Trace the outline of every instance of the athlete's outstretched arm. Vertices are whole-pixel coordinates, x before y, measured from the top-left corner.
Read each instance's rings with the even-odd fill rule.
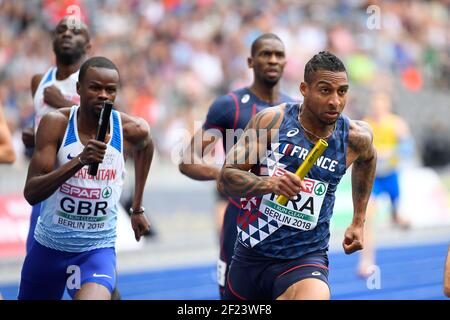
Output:
[[[123,129],[125,138],[132,148],[135,170],[135,189],[132,206],[133,210],[139,210],[142,206],[143,193],[153,157],[154,147],[149,127],[145,120],[122,114],[122,119],[125,119]],[[148,232],[149,228],[149,222],[144,214],[133,214],[131,217],[132,227],[134,231],[136,240],[139,241],[141,236]]]
[[[220,137],[216,135],[207,136],[206,131],[202,129],[195,133],[188,147],[183,152],[181,162],[179,165],[179,169],[181,173],[193,179],[202,181],[209,180],[217,180],[221,168],[205,163],[204,158],[205,152],[213,149]],[[204,138],[208,138],[205,141]]]
[[[55,166],[58,148],[64,135],[69,117],[58,111],[47,113],[42,119],[38,128],[36,140],[36,148],[30,163],[24,191],[24,196],[29,203],[33,205],[46,199],[54,193],[60,186],[77,172],[85,165],[102,162],[107,147],[105,143],[91,139],[80,154],[73,159],[56,169]]]
[[[362,121],[351,121],[350,124],[348,152],[348,161],[354,160],[352,171],[352,194],[354,211],[352,224],[346,231],[343,246],[345,253],[350,254],[356,251],[363,249],[363,235],[367,204],[370,196],[374,179],[376,166],[376,152],[373,141],[372,131],[368,124]]]
[[[279,106],[274,108],[269,108],[259,113],[252,118],[240,139],[227,154],[226,162],[221,170],[218,181],[218,189],[225,194],[232,196],[248,197],[257,196],[269,193],[281,194],[290,197],[297,195],[302,185],[301,179],[293,174],[289,172],[280,177],[262,177],[249,172],[261,159],[272,139],[277,139],[278,131],[283,118],[284,112]]]
[[[179,169],[181,173],[193,179],[202,181],[209,180],[217,180],[220,169],[213,156],[213,151],[215,150],[217,143],[221,138],[226,140],[226,133],[228,129],[235,128],[237,119],[234,117],[238,115],[237,106],[231,95],[217,97],[209,107],[207,115],[202,128],[196,131],[189,144],[183,151],[181,161],[179,165]],[[222,161],[222,159],[217,160]]]

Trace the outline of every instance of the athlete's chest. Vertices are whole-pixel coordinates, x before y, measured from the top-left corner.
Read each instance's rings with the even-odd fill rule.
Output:
[[[313,144],[307,141],[295,142],[288,140],[280,140],[280,142],[271,143],[271,149],[268,153],[267,161],[269,170],[274,172],[271,175],[282,175],[286,171],[295,172],[298,168],[305,160],[313,148]],[[339,151],[334,148],[329,148],[317,159],[307,176],[308,177],[328,182],[333,182],[338,176],[339,178],[345,173],[346,165],[345,153]],[[273,169],[269,168],[273,165]]]
[[[314,143],[308,140],[301,128],[291,128],[280,133],[279,140],[271,143],[271,147],[269,153],[269,159],[276,162],[278,168],[292,172],[295,172],[299,166],[303,163],[311,151],[314,147]],[[317,160],[309,172],[308,177],[328,182],[332,182],[339,178],[345,173],[346,167],[346,144],[343,140],[342,136],[338,134],[334,134],[327,140],[328,146],[324,152]]]

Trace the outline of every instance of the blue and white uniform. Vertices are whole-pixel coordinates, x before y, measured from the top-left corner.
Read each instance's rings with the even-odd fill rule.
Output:
[[[71,74],[70,76],[63,80],[56,80],[57,67],[53,66],[45,73],[40,82],[35,92],[33,99],[34,112],[35,114],[34,123],[35,131],[37,131],[38,126],[43,116],[47,113],[56,109],[50,106],[44,102],[44,89],[50,86],[54,86],[58,88],[65,99],[71,101],[75,104],[79,104],[80,98],[76,90],[76,84],[78,80],[79,70]]]
[[[74,265],[80,273],[80,286],[87,282],[96,282],[102,284],[112,292],[115,284],[115,253],[116,229],[118,205],[122,189],[125,172],[125,168],[123,152],[123,134],[120,113],[113,110],[110,119],[111,136],[103,162],[99,165],[98,174],[94,177],[88,175],[88,166],[84,167],[64,183],[47,199],[41,203],[41,212],[35,231],[35,241],[26,257],[22,271],[19,299],[56,299],[61,298],[67,280]],[[57,154],[57,167],[61,166],[82,152],[84,147],[78,135],[77,122],[78,105],[71,108],[68,125],[61,145]],[[78,288],[69,287],[69,292],[72,296]]]
[[[289,200],[285,207],[276,203],[276,195],[272,194],[241,200],[242,207],[238,219],[238,240],[230,270],[227,288],[227,298],[252,299],[274,299],[284,292],[291,284],[308,277],[315,277],[327,282],[328,270],[327,252],[330,235],[330,222],[333,211],[336,188],[346,170],[346,152],[348,143],[349,119],[342,114],[337,120],[335,129],[331,137],[327,139],[328,147],[309,172],[305,178],[306,190],[302,190],[297,196],[296,200]],[[284,117],[279,129],[279,141],[271,145],[265,161],[268,169],[268,176],[283,175],[285,171],[295,172],[314,146],[307,138],[298,120],[300,105],[291,103],[286,105]]]
[[[34,116],[34,130],[36,132],[41,119],[47,113],[56,109],[48,105],[44,101],[44,89],[50,86],[54,86],[58,88],[66,100],[72,101],[75,104],[79,104],[80,98],[76,91],[76,84],[78,80],[79,70],[75,72],[65,79],[61,80],[56,80],[57,67],[53,66],[43,76],[36,90],[33,98]],[[26,251],[28,253],[34,240],[34,231],[40,212],[40,203],[33,205],[30,221],[30,225],[26,243]]]

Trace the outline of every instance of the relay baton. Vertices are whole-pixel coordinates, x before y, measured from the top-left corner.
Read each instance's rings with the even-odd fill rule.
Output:
[[[323,153],[328,146],[328,144],[325,140],[321,139],[317,141],[317,142],[306,158],[299,167],[295,173],[299,177],[302,179],[305,177],[314,164]],[[277,197],[277,202],[282,205],[286,205],[288,198],[285,196],[281,195]]]
[[[113,105],[110,101],[106,101],[103,103],[103,107],[100,114],[96,139],[98,141],[104,142],[105,140],[106,135],[109,123],[109,121]],[[96,176],[98,171],[99,163],[93,163],[89,165],[88,174],[92,176]]]

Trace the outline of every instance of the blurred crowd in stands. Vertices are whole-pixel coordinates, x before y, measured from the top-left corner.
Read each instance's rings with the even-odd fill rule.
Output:
[[[450,1],[372,1],[350,0],[323,1],[285,0],[270,1],[204,0],[52,0],[31,1],[0,0],[0,103],[4,106],[9,124],[14,133],[17,148],[20,148],[20,129],[30,125],[33,110],[30,89],[30,79],[33,74],[45,72],[53,62],[50,32],[61,18],[68,13],[67,8],[71,5],[79,6],[81,14],[91,30],[93,47],[91,55],[105,55],[116,63],[121,73],[122,86],[117,104],[123,110],[145,118],[152,127],[159,153],[168,156],[175,137],[170,136],[176,127],[191,129],[194,120],[202,121],[213,98],[230,90],[251,83],[251,73],[246,64],[251,42],[262,32],[274,32],[285,42],[288,60],[282,84],[283,90],[292,96],[299,98],[298,85],[303,79],[304,64],[313,54],[326,49],[335,53],[345,61],[352,84],[366,86],[387,86],[389,79],[400,82],[404,89],[413,92],[430,89],[444,92],[450,90]]]

